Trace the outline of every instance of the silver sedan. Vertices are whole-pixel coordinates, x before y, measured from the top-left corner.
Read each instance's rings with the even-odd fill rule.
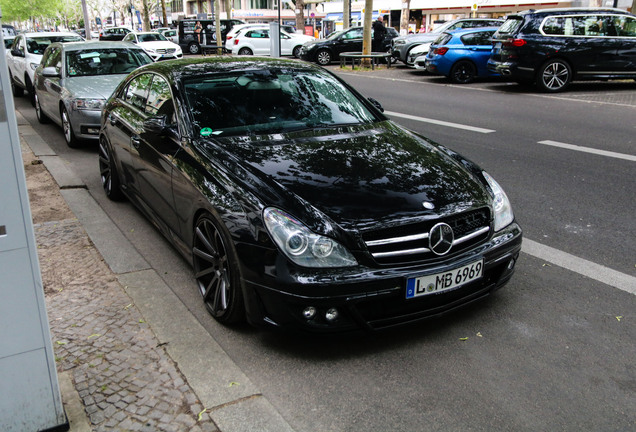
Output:
[[[95,42],[55,43],[50,45],[44,53],[40,66],[36,69],[34,82],[36,115],[39,121],[45,123],[51,120],[62,127],[65,139],[69,147],[78,147],[83,140],[97,140],[99,132],[102,109],[106,100],[127,74],[141,66],[153,62],[152,58],[141,48],[131,43],[123,42]]]

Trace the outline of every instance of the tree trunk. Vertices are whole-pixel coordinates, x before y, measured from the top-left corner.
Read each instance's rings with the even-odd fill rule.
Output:
[[[350,26],[350,9],[351,3],[350,5],[350,0],[343,0],[343,29],[347,30]]]
[[[410,0],[405,0],[402,5],[406,5],[406,8],[403,8],[401,12],[400,27],[400,35],[404,35],[408,34],[408,27],[410,15]]]
[[[142,18],[143,20],[142,27],[144,31],[150,31],[151,28],[149,16],[149,11],[148,0],[143,0],[142,3]],[[134,18],[133,16],[133,20],[134,22]],[[133,24],[133,28],[134,30],[134,26]]]
[[[296,29],[302,31],[302,35],[303,34],[305,33],[304,28],[305,30],[304,8],[304,0],[296,0],[295,10],[296,20]]]
[[[217,54],[221,56],[223,52],[222,47],[223,40],[222,39],[221,33],[220,10],[220,0],[214,0],[214,9],[215,13],[214,14],[215,22],[216,36]]]
[[[365,6],[363,20],[363,43],[362,54],[370,54],[372,51],[372,42],[371,38],[372,22],[373,4],[373,0],[365,0]],[[362,65],[365,67],[371,67],[371,58],[362,58]]]
[[[227,20],[232,18],[232,1],[230,0],[225,0],[225,8]]]

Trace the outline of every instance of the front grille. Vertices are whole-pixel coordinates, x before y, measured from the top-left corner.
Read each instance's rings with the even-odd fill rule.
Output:
[[[447,224],[453,229],[454,237],[453,246],[445,257],[451,256],[478,244],[486,239],[490,230],[490,213],[488,207],[441,218],[422,222],[377,230],[363,231],[362,236],[369,251],[377,264],[404,264],[439,259],[441,258],[429,249],[429,232],[434,225],[442,222]]]
[[[171,54],[175,52],[176,48],[170,48],[168,49],[157,49],[156,52],[160,54]]]

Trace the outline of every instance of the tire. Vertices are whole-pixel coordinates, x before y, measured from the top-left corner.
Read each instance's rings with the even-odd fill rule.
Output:
[[[26,90],[29,96],[30,101],[33,107],[35,107],[35,93],[33,85],[31,82],[30,78],[27,76],[25,76],[25,82]]]
[[[473,82],[477,74],[477,70],[475,66],[472,62],[464,60],[455,63],[451,69],[449,77],[453,83],[460,84],[465,84]]]
[[[238,55],[253,55],[253,53],[251,49],[244,47],[238,51]]]
[[[111,152],[108,144],[105,138],[101,137],[99,144],[99,155],[98,153],[99,162],[100,178],[103,189],[107,197],[108,198],[113,201],[120,201],[124,198],[118,174],[115,165],[115,163],[111,156]]]
[[[210,214],[206,213],[198,218],[194,227],[192,252],[193,256],[193,264],[196,282],[208,312],[219,322],[225,324],[231,324],[243,321],[245,316],[240,274],[236,253],[228,233],[222,223]]]
[[[565,61],[557,59],[549,60],[542,65],[537,74],[536,83],[537,86],[540,91],[551,93],[562,91],[570,84],[572,77],[572,71],[569,65]]]
[[[24,91],[23,88],[16,84],[16,83],[12,75],[10,73],[10,78],[12,94],[15,97],[19,97],[23,96]]]
[[[324,66],[330,64],[332,60],[332,54],[327,50],[324,49],[319,51],[316,54],[316,62],[320,65]]]
[[[188,52],[191,54],[200,54],[201,52],[201,48],[199,44],[195,42],[191,42],[188,46]]]
[[[72,128],[69,115],[65,107],[62,107],[60,112],[64,137],[68,147],[73,148],[77,148],[81,145],[78,139],[76,138]]]
[[[293,57],[298,58],[300,58],[301,48],[302,50],[302,45],[300,45],[295,47],[294,46],[292,53]]]
[[[34,96],[35,106],[36,116],[40,124],[44,124],[49,123],[49,118],[42,112],[40,102],[37,93]]]

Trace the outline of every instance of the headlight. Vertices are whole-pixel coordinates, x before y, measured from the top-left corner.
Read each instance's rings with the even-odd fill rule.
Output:
[[[155,50],[150,48],[146,48],[145,50],[149,53],[154,54],[156,54],[156,51]]]
[[[314,233],[290,215],[276,208],[266,208],[263,213],[265,225],[277,245],[292,262],[305,267],[340,267],[353,266],[357,264],[356,260],[346,248],[333,239]]]
[[[73,109],[78,110],[102,110],[105,103],[105,99],[74,99],[72,102]]]
[[[394,45],[404,45],[406,42],[406,40],[402,39],[396,39],[393,41]]]
[[[31,69],[35,71],[36,69],[39,65],[39,63],[29,63],[29,65],[31,68]]]
[[[493,208],[495,212],[495,221],[494,228],[496,232],[513,222],[514,216],[510,202],[507,196],[501,187],[490,175],[485,172],[481,172],[488,183],[494,195],[493,200]]]

